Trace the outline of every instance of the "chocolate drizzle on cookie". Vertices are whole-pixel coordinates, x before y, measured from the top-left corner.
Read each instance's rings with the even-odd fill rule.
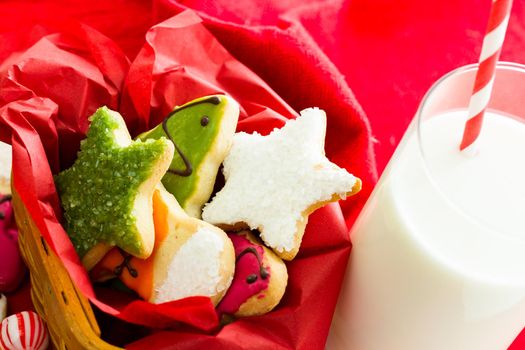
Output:
[[[113,271],[114,273],[117,277],[121,275],[124,269],[127,269],[131,277],[136,278],[138,277],[138,272],[131,264],[131,260],[133,257],[132,255],[125,253],[120,249],[119,250],[119,251],[123,258],[123,260],[121,264],[115,267]]]
[[[209,117],[205,115],[205,116],[202,117],[200,122],[201,126],[205,127],[206,126],[208,125],[209,121]]]
[[[185,168],[181,170],[175,169],[168,169],[168,172],[180,176],[187,177],[191,175],[193,171],[192,165],[188,158],[182,151],[178,146],[169,131],[167,126],[168,120],[179,112],[187,108],[197,105],[207,103],[218,105],[221,101],[218,96],[211,96],[211,97],[198,101],[193,102],[176,108],[171,112],[168,115],[162,122],[162,127],[165,133],[169,139],[173,144],[177,152],[183,161]],[[201,120],[201,125],[206,126],[209,122],[209,117],[205,116]]]
[[[259,266],[259,271],[260,277],[264,280],[268,278],[269,277],[269,273],[267,269],[263,266],[261,257],[255,247],[249,247],[245,249],[237,256],[236,261],[237,262],[239,261],[241,257],[247,254],[253,254],[256,258],[258,262]],[[246,281],[249,284],[255,283],[259,277],[255,274],[251,274],[247,276]]]

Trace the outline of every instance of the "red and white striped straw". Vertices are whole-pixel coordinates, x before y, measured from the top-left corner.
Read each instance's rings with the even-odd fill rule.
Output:
[[[493,0],[487,30],[484,39],[481,53],[479,61],[479,68],[476,75],[473,91],[470,101],[468,119],[466,123],[460,148],[461,151],[468,149],[473,150],[481,130],[484,114],[489,102],[491,96],[497,62],[499,58],[509,19],[512,4],[512,0]]]

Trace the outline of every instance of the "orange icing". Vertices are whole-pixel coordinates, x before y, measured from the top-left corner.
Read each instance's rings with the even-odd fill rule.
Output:
[[[148,300],[151,298],[153,290],[153,265],[156,254],[160,245],[168,235],[169,229],[168,221],[169,209],[166,203],[162,201],[160,193],[156,190],[153,196],[153,215],[155,231],[155,243],[152,255],[148,258],[144,260],[136,258],[131,259],[130,265],[138,272],[138,277],[132,277],[125,267],[119,277],[126,286],[140,295],[143,299]],[[113,248],[92,271],[92,276],[95,278],[104,276],[113,275],[114,269],[122,263],[124,258],[117,248]]]

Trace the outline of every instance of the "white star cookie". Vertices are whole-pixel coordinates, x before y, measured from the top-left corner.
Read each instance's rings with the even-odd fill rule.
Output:
[[[336,201],[358,192],[361,187],[361,180],[329,161],[325,156],[324,145],[326,130],[326,114],[318,108],[310,108],[301,112],[301,116],[295,120],[290,120],[282,129],[276,129],[269,135],[239,133],[235,135],[232,148],[224,163],[225,186],[204,208],[203,219],[213,224],[225,227],[238,227],[241,223],[260,231],[262,240],[282,258],[291,261],[296,255],[300,246],[309,214],[329,202]]]

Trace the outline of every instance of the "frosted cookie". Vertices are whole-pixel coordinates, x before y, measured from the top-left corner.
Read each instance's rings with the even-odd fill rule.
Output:
[[[10,184],[11,173],[12,161],[12,150],[11,146],[5,143],[0,142],[0,193],[9,194],[11,193]]]
[[[66,229],[85,267],[89,270],[115,245],[132,255],[146,259],[153,250],[155,232],[153,222],[152,199],[153,191],[168,168],[173,156],[174,150],[172,143],[165,139],[141,141],[132,141],[124,121],[119,113],[110,110],[106,107],[101,107],[90,119],[91,123],[86,138],[82,141],[78,157],[73,166],[57,175],[55,180],[63,209]]]
[[[230,149],[239,116],[239,107],[236,101],[227,96],[218,95],[199,98],[176,108],[166,117],[162,124],[138,137],[143,140],[151,138],[157,139],[164,136],[173,142],[176,152],[169,170],[161,180],[168,191],[175,195],[176,199],[189,215],[197,218],[201,218],[202,206],[210,199],[219,167]]]
[[[301,116],[294,120],[289,120],[283,128],[275,130],[267,136],[256,134],[239,133],[235,135],[231,150],[224,162],[224,173],[226,184],[203,209],[203,220],[226,228],[243,224],[254,230],[260,230],[263,243],[272,248],[282,259],[291,260],[296,256],[301,243],[308,217],[314,211],[327,203],[339,200],[359,192],[362,181],[327,160],[324,151],[324,144],[326,129],[326,114],[318,108],[310,108],[301,112]]]
[[[0,323],[6,317],[7,313],[7,301],[6,296],[0,293]]]
[[[20,253],[18,243],[18,233],[11,201],[11,195],[4,196],[0,195],[0,293],[6,293],[15,291],[18,288],[26,274],[26,268]]]
[[[112,250],[93,270],[91,274],[92,280],[99,281],[117,276],[122,280],[127,287],[133,290],[144,299],[154,303],[161,303],[197,295],[210,297],[215,305],[219,302],[230,285],[232,280],[235,267],[235,255],[232,243],[224,231],[201,220],[188,216],[180,206],[172,195],[159,186],[154,195],[155,247],[152,255],[146,261],[125,256],[117,250]]]
[[[285,291],[288,278],[287,270],[284,262],[269,249],[264,246],[253,234],[248,231],[228,234],[234,245],[236,257],[236,265],[234,279],[228,291],[217,308],[218,314],[227,314],[242,317],[262,315],[272,310],[280,301]]]

